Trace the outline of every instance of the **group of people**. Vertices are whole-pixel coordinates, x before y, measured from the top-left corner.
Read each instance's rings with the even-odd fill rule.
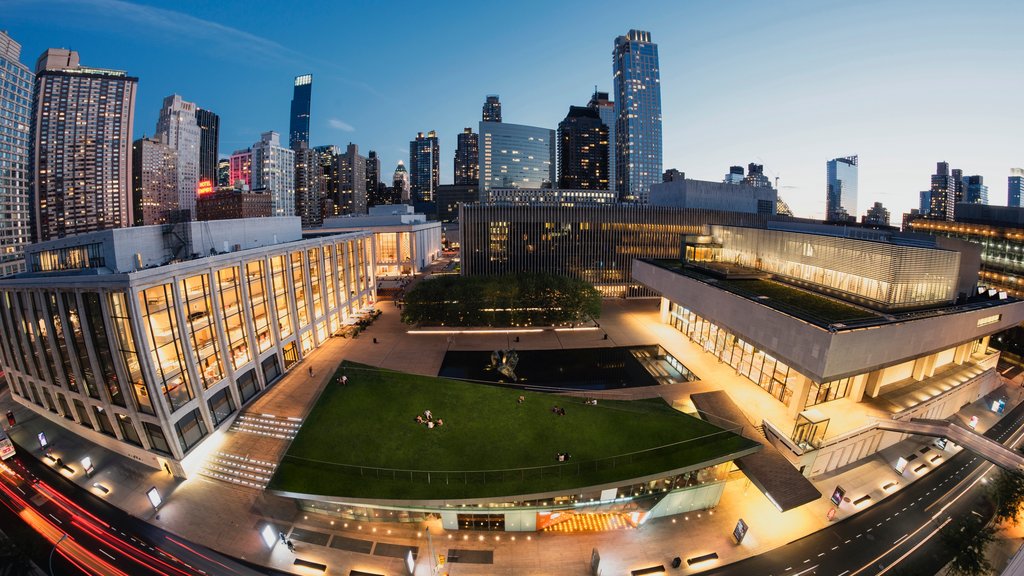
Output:
[[[418,424],[424,424],[429,430],[435,427],[440,427],[444,425],[443,419],[439,418],[435,420],[431,411],[428,408],[423,414],[418,414],[413,420]]]
[[[597,404],[597,399],[595,398],[585,399],[585,405],[594,406],[598,405]]]
[[[571,457],[571,455],[567,452],[558,452],[560,453],[556,453],[556,460],[559,462],[568,462]]]
[[[556,405],[552,407],[551,412],[559,416],[563,416],[567,413],[564,407],[560,407]]]

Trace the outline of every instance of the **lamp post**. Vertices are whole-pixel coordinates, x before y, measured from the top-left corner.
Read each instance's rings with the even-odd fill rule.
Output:
[[[55,543],[50,553],[48,562],[49,566],[49,572],[50,576],[54,576],[52,561],[53,561],[53,555],[56,550],[61,542],[69,536],[65,532]]]

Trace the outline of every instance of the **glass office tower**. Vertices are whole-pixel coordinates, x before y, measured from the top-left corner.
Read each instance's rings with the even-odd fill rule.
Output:
[[[842,222],[855,221],[857,214],[858,156],[854,156],[837,158],[827,161],[827,193],[826,220],[831,221]]]
[[[479,165],[481,198],[487,197],[490,188],[551,188],[555,180],[555,131],[547,128],[496,122],[481,122],[479,126]]]
[[[645,31],[630,30],[628,34],[616,38],[613,54],[613,65],[615,96],[614,104],[616,120],[615,134],[616,174],[616,189],[622,201],[646,203],[651,185],[660,182],[663,169],[662,130],[662,120],[658,50],[657,45],[651,42],[651,34]]]
[[[294,83],[293,98],[291,102],[289,148],[294,149],[299,142],[309,143],[309,132],[311,101],[312,74],[296,76]]]

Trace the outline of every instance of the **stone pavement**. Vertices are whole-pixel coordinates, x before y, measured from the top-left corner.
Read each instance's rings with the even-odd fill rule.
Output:
[[[444,531],[439,524],[364,523],[299,512],[292,501],[200,475],[181,481],[95,446],[33,412],[16,406],[5,388],[0,396],[0,410],[13,406],[19,420],[11,435],[37,457],[43,456],[35,435],[44,431],[56,454],[76,468],[73,480],[123,509],[183,537],[246,560],[299,574],[305,571],[292,565],[296,557],[326,564],[329,574],[348,574],[349,569],[391,575],[406,574],[400,548],[416,547],[419,557],[414,574],[429,575],[428,555],[461,550],[491,552],[493,564],[449,563],[450,575],[588,575],[591,550],[599,550],[603,574],[626,574],[635,569],[717,551],[721,563],[730,563],[778,547],[828,525],[829,496],[837,484],[843,486],[852,500],[871,494],[869,506],[918,477],[910,469],[899,477],[892,467],[897,456],[920,452],[931,440],[912,437],[870,458],[815,480],[823,499],[782,514],[739,473],[731,474],[719,506],[713,510],[653,520],[636,529],[577,534]],[[703,379],[695,384],[658,387],[657,393],[676,405],[685,405],[689,393],[728,386],[729,393],[753,415],[776,412],[781,405],[752,383],[740,384],[734,373],[659,322],[653,301],[607,301],[599,330],[587,330],[510,334],[409,334],[392,302],[380,303],[385,314],[356,339],[332,338],[250,405],[244,413],[304,419],[340,360],[345,359],[418,374],[436,375],[446,350],[515,348],[524,349],[572,348],[660,343]],[[206,452],[245,453],[268,461],[282,454],[288,442],[237,431],[222,431],[203,445]],[[279,543],[268,550],[258,533],[267,524],[289,535],[297,547],[294,555]],[[965,408],[960,417],[980,416],[978,430],[984,430],[998,419],[982,402]],[[734,545],[730,533],[740,517],[751,527],[742,545]],[[157,515],[143,492],[155,486],[166,500]],[[97,466],[92,478],[84,477],[77,462],[88,454]],[[691,574],[718,565],[705,563],[692,570],[684,565],[674,574]],[[845,503],[838,509],[837,519],[856,512],[852,503]],[[1021,401],[1019,390],[1007,388],[1009,407]],[[926,457],[951,455],[931,447]],[[106,495],[91,485],[100,484],[111,490]],[[898,484],[884,491],[883,486],[895,480]]]

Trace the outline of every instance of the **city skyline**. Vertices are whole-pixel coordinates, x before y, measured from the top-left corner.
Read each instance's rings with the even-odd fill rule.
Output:
[[[123,70],[140,79],[134,139],[155,125],[162,97],[173,93],[221,116],[220,156],[253,144],[265,130],[288,134],[289,105],[294,76],[311,72],[317,79],[311,115],[310,145],[357,143],[363,150],[377,150],[386,174],[407,154],[407,143],[420,130],[437,130],[441,146],[441,184],[450,183],[457,134],[477,121],[486,94],[500,94],[505,122],[555,128],[569,105],[580,103],[595,89],[612,92],[612,51],[615,38],[633,28],[648,30],[659,47],[664,121],[664,169],[677,168],[693,178],[719,181],[730,165],[764,164],[767,177],[780,177],[780,194],[799,216],[825,217],[825,161],[838,156],[859,155],[861,210],[879,200],[897,214],[916,206],[936,162],[944,161],[987,179],[992,203],[1005,204],[1005,183],[1012,167],[1019,166],[1019,121],[1000,112],[1013,109],[1014,77],[1005,73],[1021,55],[1009,24],[1024,13],[1024,7],[999,2],[981,14],[949,2],[924,10],[905,3],[741,5],[726,7],[703,3],[635,8],[626,23],[612,11],[591,10],[587,24],[566,32],[558,28],[559,14],[580,13],[575,5],[557,6],[543,22],[530,21],[538,38],[505,55],[485,50],[467,56],[444,41],[449,32],[493,9],[470,5],[459,17],[434,14],[412,4],[389,12],[389,28],[410,39],[381,49],[377,57],[339,65],[331,56],[333,35],[300,28],[298,21],[330,22],[332,18],[303,18],[301,6],[290,19],[224,5],[180,4],[171,9],[108,0],[58,1],[60,10],[42,10],[39,2],[16,0],[9,5],[4,26],[23,47],[22,60],[29,64],[48,47],[68,46],[95,66]],[[368,5],[345,8],[345,16],[356,22],[353,41],[368,40],[385,13]],[[969,30],[987,30],[948,46],[928,36],[929,25],[953,20]],[[475,44],[507,45],[530,11],[507,15],[510,30],[472,33]],[[413,41],[430,43],[433,65],[413,69],[403,59]],[[531,83],[501,72],[520,60],[531,64]],[[944,91],[927,90],[931,77],[953,73],[959,80]],[[415,100],[402,97],[411,85],[421,87]],[[412,33],[425,25],[435,31],[425,39]],[[476,71],[468,83],[457,76],[468,67]],[[999,91],[973,89],[998,82]]]

